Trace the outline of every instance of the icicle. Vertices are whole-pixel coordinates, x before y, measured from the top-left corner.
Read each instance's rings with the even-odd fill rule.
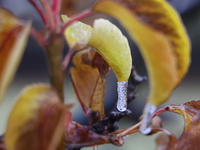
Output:
[[[142,123],[140,127],[140,129],[141,133],[146,135],[147,134],[151,132],[151,122],[152,116],[156,109],[156,106],[149,103],[147,103],[143,111],[143,116]]]
[[[118,96],[117,109],[121,112],[125,111],[127,107],[127,91],[128,81],[120,81],[122,82],[117,82],[118,88]]]

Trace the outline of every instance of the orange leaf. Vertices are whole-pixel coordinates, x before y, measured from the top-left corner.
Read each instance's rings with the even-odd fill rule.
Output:
[[[104,117],[104,98],[105,82],[104,78],[107,77],[110,71],[108,64],[105,61],[96,51],[88,49],[82,51],[75,54],[72,61],[75,67],[70,69],[70,73],[72,82],[76,93],[79,100],[82,105],[83,111],[86,113],[84,106],[88,109],[90,109],[93,111],[98,111],[100,114],[100,118],[103,119]]]
[[[35,84],[25,88],[20,95],[10,115],[8,120],[7,127],[5,135],[5,145],[8,150],[14,150],[18,149],[23,150],[49,150],[56,149],[61,139],[64,132],[64,117],[68,118],[71,112],[65,111],[68,106],[64,106],[60,101],[59,97],[55,91],[48,85],[44,84]]]
[[[165,110],[169,110],[168,111],[177,113],[183,116],[184,118],[184,129],[183,133],[179,139],[175,142],[169,140],[169,137],[165,136],[166,137],[162,136],[163,140],[163,141],[156,140],[159,147],[164,147],[166,148],[161,150],[184,150],[182,149],[189,150],[195,150],[200,149],[200,144],[199,146],[200,138],[200,128],[199,124],[200,116],[200,100],[198,101],[193,101],[187,102],[177,106],[178,105],[173,105],[167,106]]]
[[[0,19],[1,17],[0,26],[0,104],[5,94],[8,87],[14,76],[18,66],[22,58],[23,54],[27,41],[29,33],[31,26],[31,22],[29,22],[24,25],[20,24],[19,20],[9,12],[6,10],[0,7]]]

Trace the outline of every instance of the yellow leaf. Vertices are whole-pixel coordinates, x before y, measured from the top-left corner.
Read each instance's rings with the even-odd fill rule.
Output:
[[[130,50],[127,39],[123,36],[121,32],[117,27],[107,20],[103,19],[96,19],[94,22],[94,29],[93,29],[89,26],[80,22],[76,22],[65,30],[65,36],[71,48],[80,42],[81,44],[86,46],[90,46],[96,49],[102,56],[107,62],[113,70],[119,82],[120,81],[127,81],[130,75],[132,63],[132,59],[131,57]],[[62,15],[63,21],[66,22],[67,20],[66,16]]]
[[[127,39],[123,36],[121,32],[117,27],[107,20],[102,19],[98,19],[94,21],[94,29],[90,39],[87,45],[88,45],[94,48],[100,53],[110,66],[115,74],[119,82],[120,81],[127,81],[130,75],[132,64],[132,60],[129,45]]]
[[[94,22],[94,28],[90,38],[89,39],[85,38],[82,42],[80,38],[77,38],[76,44],[73,44],[80,47],[89,46],[94,48],[106,61],[112,69],[116,76],[118,80],[118,102],[117,107],[119,111],[124,111],[126,110],[127,102],[126,104],[127,98],[127,91],[128,79],[130,75],[131,71],[132,63],[132,59],[128,42],[121,32],[117,27],[107,20],[103,19],[96,19]],[[74,31],[72,31],[69,35],[65,34],[66,38],[72,36]],[[83,30],[79,33],[84,32]],[[67,31],[68,29],[64,30]]]
[[[101,12],[112,16],[118,20],[122,24],[139,47],[147,66],[149,77],[150,75],[151,90],[149,98],[149,102],[155,105],[158,105],[165,100],[169,95],[174,87],[179,83],[183,76],[185,74],[189,64],[189,43],[186,35],[177,15],[168,4],[162,0],[141,0],[138,7],[133,5],[136,5],[136,1],[130,1],[130,9],[128,4],[128,7],[123,6],[123,2],[116,3],[113,1],[106,0],[102,0],[94,5],[93,10],[97,12]],[[142,15],[138,16],[137,14],[145,13],[146,10],[146,19],[142,19]],[[156,28],[151,27],[156,24],[160,29]],[[144,23],[147,19],[150,23]],[[163,23],[163,28],[160,27]],[[170,26],[172,31],[170,33]],[[133,10],[136,9],[136,12]]]
[[[179,83],[187,71],[189,65],[190,59],[190,44],[189,42],[183,26],[177,14],[172,7],[167,4],[164,0],[126,0],[122,1],[110,0],[101,0],[93,5],[93,11],[107,14],[117,19],[121,24],[128,32],[139,48],[146,64],[150,82],[150,89],[149,96],[147,100],[147,104],[144,113],[147,115],[143,118],[148,118],[148,122],[150,122],[152,113],[154,112],[157,106],[167,100],[170,95],[172,91]]]
[[[56,149],[63,134],[64,130],[64,120],[65,111],[64,111],[66,107],[61,103],[58,95],[49,85],[45,84],[35,84],[25,88],[20,95],[9,117],[6,130],[5,137],[5,145],[8,150],[17,150],[15,149],[25,150],[29,149],[30,150],[45,150]]]
[[[93,30],[91,26],[85,24],[79,21],[77,21],[75,22],[67,28],[64,32],[65,37],[69,47],[70,48],[76,47],[74,46],[79,42],[87,42],[89,39],[91,35],[92,31]],[[66,22],[70,19],[65,15],[61,15],[63,22],[67,23]]]
[[[7,89],[14,76],[18,66],[22,58],[23,54],[28,38],[29,33],[31,26],[31,22],[27,23],[23,26],[20,23],[14,16],[2,8],[0,8],[0,14],[2,15],[0,25],[0,75],[0,104],[2,100],[3,99]]]

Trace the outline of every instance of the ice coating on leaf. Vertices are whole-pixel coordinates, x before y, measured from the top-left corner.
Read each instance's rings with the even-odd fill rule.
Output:
[[[69,47],[72,48],[78,43],[81,42],[88,42],[89,39],[93,30],[92,27],[79,21],[75,21],[77,22],[71,23],[73,24],[66,28],[66,30],[64,32],[65,37]],[[66,15],[61,15],[62,20],[66,23],[69,19]]]
[[[151,132],[151,122],[152,116],[156,109],[156,106],[153,105],[149,103],[147,103],[145,107],[143,112],[143,116],[142,123],[140,127],[140,130],[142,134],[147,134]]]

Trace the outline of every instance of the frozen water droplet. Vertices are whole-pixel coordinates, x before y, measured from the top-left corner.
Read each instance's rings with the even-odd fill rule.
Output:
[[[156,109],[156,106],[149,103],[147,103],[144,109],[143,114],[142,125],[141,123],[140,129],[141,133],[146,135],[147,134],[151,132],[151,122],[152,116]]]
[[[118,88],[118,96],[117,109],[121,112],[125,111],[127,107],[127,91],[128,81],[120,81],[122,82],[117,82]]]

